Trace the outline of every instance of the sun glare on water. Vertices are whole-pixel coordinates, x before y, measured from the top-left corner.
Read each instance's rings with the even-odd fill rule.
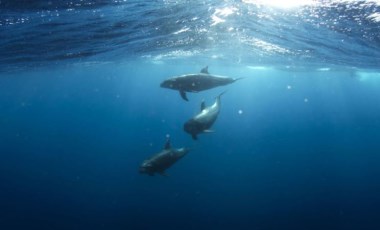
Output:
[[[294,8],[304,6],[316,5],[316,1],[314,0],[243,0],[243,3],[254,4],[258,5],[259,6],[269,6],[273,7],[286,9],[290,8]]]

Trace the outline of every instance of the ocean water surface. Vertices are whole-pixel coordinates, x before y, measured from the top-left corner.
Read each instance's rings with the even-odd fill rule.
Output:
[[[380,157],[380,6],[378,1],[258,1],[253,0],[231,1],[175,1],[167,0],[145,1],[97,1],[83,0],[61,1],[2,1],[0,8],[0,229],[228,229],[285,229],[334,230],[379,229]],[[184,101],[176,91],[160,88],[160,83],[169,77],[198,72],[207,65],[212,74],[244,79],[232,84],[197,93],[188,93],[189,102]],[[168,134],[174,148],[189,147],[191,152],[166,171],[169,176],[139,174],[139,167],[143,160],[162,150]],[[225,91],[221,98],[221,111],[210,133],[199,135],[199,140],[193,140],[183,129],[183,123],[199,112],[202,99],[210,106],[217,95]]]

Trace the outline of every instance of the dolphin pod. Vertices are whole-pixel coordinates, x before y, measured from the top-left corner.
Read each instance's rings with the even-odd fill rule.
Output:
[[[197,92],[232,83],[242,78],[235,79],[227,77],[212,75],[208,73],[208,68],[207,66],[201,70],[201,73],[195,74],[189,74],[171,78],[162,82],[160,86],[164,88],[174,89],[179,91],[181,96],[184,100],[188,101],[186,94],[186,92]],[[140,167],[139,172],[143,174],[147,174],[151,176],[155,175],[156,173],[164,176],[168,176],[165,171],[188,153],[189,149],[184,147],[177,149],[172,148],[169,137],[168,136],[165,145],[163,149],[149,158],[143,161]],[[221,100],[221,96],[226,92],[223,92],[217,96],[214,103],[207,107],[203,100],[201,104],[201,111],[193,117],[185,122],[183,128],[185,132],[191,135],[193,140],[197,140],[199,134],[213,132],[210,128],[215,122],[220,112]]]

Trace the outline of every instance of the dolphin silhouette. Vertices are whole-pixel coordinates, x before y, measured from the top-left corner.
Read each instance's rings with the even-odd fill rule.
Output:
[[[143,162],[140,166],[139,171],[140,173],[145,174],[152,176],[156,173],[161,174],[159,175],[168,176],[165,172],[165,170],[172,166],[175,163],[183,157],[189,152],[189,148],[183,148],[175,149],[171,147],[170,139],[168,136],[164,147],[160,152],[145,160]]]
[[[184,100],[188,101],[187,97],[186,92],[191,92],[195,93],[213,88],[230,84],[243,78],[232,78],[223,76],[213,75],[209,74],[208,69],[208,65],[200,71],[200,73],[183,75],[170,78],[164,81],[160,85],[161,87],[176,90],[178,90],[181,96]]]
[[[213,125],[217,118],[219,114],[220,110],[220,97],[225,93],[223,92],[217,96],[215,102],[211,106],[207,107],[206,106],[204,101],[202,101],[201,106],[201,112],[196,115],[192,118],[187,121],[184,125],[184,131],[190,134],[194,140],[197,140],[197,135],[203,133],[207,133],[212,132],[214,131],[210,130],[211,126]]]

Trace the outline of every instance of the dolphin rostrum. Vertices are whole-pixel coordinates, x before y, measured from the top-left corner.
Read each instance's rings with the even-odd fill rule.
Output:
[[[143,162],[140,167],[139,172],[144,174],[144,173],[149,175],[152,176],[156,173],[161,174],[159,175],[168,176],[165,172],[165,170],[172,166],[175,163],[189,152],[189,149],[185,148],[181,148],[177,149],[172,148],[170,143],[170,139],[168,136],[163,150],[147,159],[143,161]]]
[[[230,84],[242,78],[232,78],[223,76],[213,75],[209,74],[208,69],[208,65],[202,69],[200,73],[193,74],[189,74],[173,77],[166,80],[161,83],[160,87],[176,90],[178,90],[181,96],[184,100],[188,101],[187,97],[186,92],[191,92],[195,93],[216,87],[225,85]]]
[[[217,118],[220,111],[220,98],[224,93],[224,92],[217,96],[217,97],[213,105],[206,107],[204,101],[202,101],[201,106],[201,112],[196,115],[192,118],[187,121],[184,125],[184,131],[190,134],[194,140],[197,140],[197,135],[203,133],[213,132],[214,131],[210,130],[211,126],[213,125]]]

